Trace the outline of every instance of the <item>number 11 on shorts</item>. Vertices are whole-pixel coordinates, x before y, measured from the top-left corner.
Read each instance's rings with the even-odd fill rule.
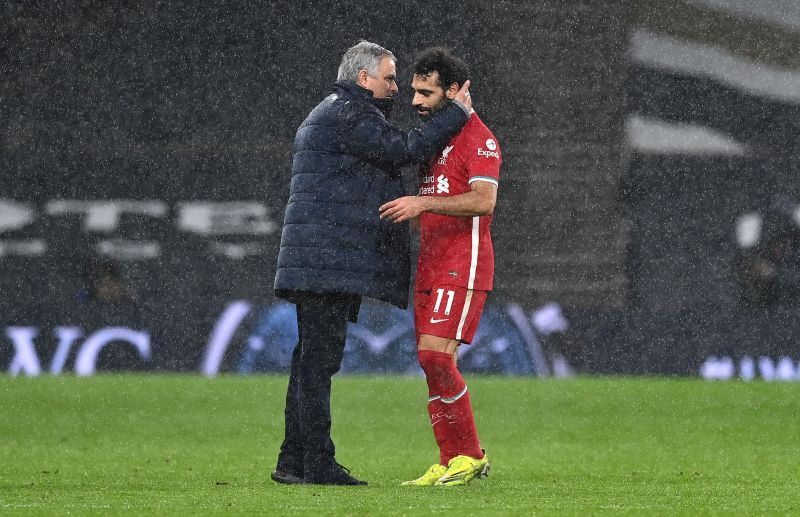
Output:
[[[447,295],[447,301],[444,313],[446,315],[450,315],[451,310],[455,294],[452,290],[446,291]],[[441,304],[445,291],[442,287],[436,290],[437,296],[433,312],[438,314]]]

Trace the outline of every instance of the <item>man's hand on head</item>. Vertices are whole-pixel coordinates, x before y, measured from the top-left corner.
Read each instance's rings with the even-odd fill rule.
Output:
[[[462,85],[453,100],[461,104],[465,107],[467,112],[471,112],[472,108],[472,102],[471,95],[469,91],[469,87],[471,83],[471,80],[466,80]]]

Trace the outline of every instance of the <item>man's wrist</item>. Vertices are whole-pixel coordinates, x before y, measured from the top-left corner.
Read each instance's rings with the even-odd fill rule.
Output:
[[[472,111],[472,109],[467,107],[466,105],[454,98],[451,102],[459,107],[464,111],[467,116],[471,115]]]
[[[421,200],[420,207],[422,212],[430,212],[433,207],[432,203],[435,198],[431,196],[420,196],[420,202]]]

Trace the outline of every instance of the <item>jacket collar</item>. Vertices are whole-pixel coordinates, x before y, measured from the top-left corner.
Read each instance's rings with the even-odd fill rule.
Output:
[[[334,85],[336,92],[341,95],[343,93],[358,98],[371,104],[378,108],[388,118],[394,103],[394,99],[390,98],[380,99],[373,97],[373,91],[362,87],[351,81],[337,81]]]

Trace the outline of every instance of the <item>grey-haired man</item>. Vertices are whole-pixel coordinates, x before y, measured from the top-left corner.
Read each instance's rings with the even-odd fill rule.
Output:
[[[285,409],[285,435],[272,479],[278,482],[344,485],[365,485],[335,461],[335,449],[331,436],[330,392],[332,376],[339,370],[344,350],[347,322],[356,320],[363,295],[404,308],[407,304],[410,274],[410,251],[408,226],[379,219],[378,207],[405,194],[400,167],[421,163],[433,157],[466,124],[471,106],[466,82],[451,104],[420,127],[406,133],[386,121],[397,90],[395,57],[389,50],[363,40],[344,53],[333,92],[311,111],[299,128],[295,137],[290,193],[286,209],[275,281],[275,294],[296,304],[299,340],[293,353]]]

